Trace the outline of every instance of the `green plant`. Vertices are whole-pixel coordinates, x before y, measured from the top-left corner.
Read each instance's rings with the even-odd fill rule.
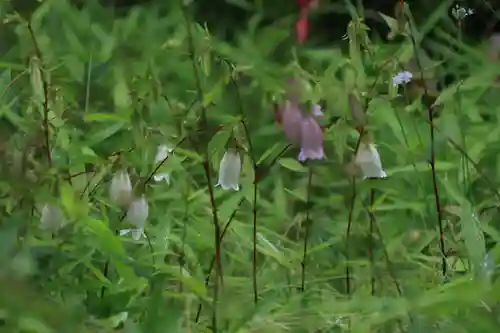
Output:
[[[17,40],[1,61],[0,214],[0,327],[7,332],[280,332],[492,332],[498,325],[498,283],[492,266],[498,257],[498,171],[497,152],[500,136],[496,116],[486,123],[480,115],[492,112],[497,102],[497,66],[485,60],[485,52],[469,47],[457,36],[445,35],[461,52],[453,55],[445,45],[437,50],[456,60],[468,60],[469,77],[439,92],[432,87],[438,79],[434,63],[424,55],[419,43],[447,14],[450,3],[444,3],[417,28],[406,5],[398,18],[384,17],[395,35],[403,35],[401,43],[386,45],[369,40],[365,23],[354,15],[346,31],[347,54],[336,47],[321,49],[291,45],[293,29],[280,23],[258,28],[259,16],[254,17],[246,31],[230,44],[192,20],[190,7],[174,3],[169,10],[159,11],[152,7],[136,7],[127,16],[111,19],[111,11],[91,3],[78,10],[64,0],[42,2],[28,20],[5,6],[1,16],[9,38]],[[322,102],[324,115],[317,118],[323,127],[325,160],[297,162],[299,148],[289,145],[271,110],[274,102],[283,107],[290,100],[288,78],[296,77],[299,108]],[[373,162],[371,143],[375,143],[388,179],[361,179],[362,161]],[[240,186],[232,186],[236,172],[216,188],[220,161],[230,152],[230,171],[241,163]],[[413,72],[409,83],[394,86],[393,77],[404,69]]]

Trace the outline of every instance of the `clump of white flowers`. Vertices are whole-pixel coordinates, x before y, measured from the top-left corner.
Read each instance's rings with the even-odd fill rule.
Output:
[[[126,170],[120,170],[113,175],[110,186],[109,194],[112,201],[116,203],[120,206],[127,206],[131,202],[132,198],[132,184],[129,175]]]
[[[239,191],[239,182],[242,164],[241,158],[239,153],[234,149],[228,149],[224,154],[220,163],[218,178],[218,182],[216,186],[220,186],[224,190],[232,189],[235,191]]]
[[[357,153],[355,160],[356,165],[361,169],[364,179],[371,178],[386,178],[387,176],[386,172],[383,170],[381,161],[380,156],[377,150],[375,145],[371,143],[366,143],[362,142],[359,147]]]
[[[127,211],[125,217],[125,222],[133,226],[133,228],[123,229],[118,233],[122,236],[131,233],[134,240],[137,240],[144,235],[144,227],[149,214],[149,207],[146,199],[143,195],[139,198],[134,197],[133,192],[133,187],[128,173],[124,170],[119,170],[112,177],[110,188],[110,199],[121,207],[127,207]]]
[[[469,8],[462,7],[458,5],[455,5],[451,12],[453,17],[457,20],[460,21],[473,14],[475,14],[474,13],[473,9]]]

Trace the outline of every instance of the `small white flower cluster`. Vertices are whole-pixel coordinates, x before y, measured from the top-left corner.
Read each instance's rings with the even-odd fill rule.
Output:
[[[457,20],[460,21],[473,14],[474,14],[474,9],[462,7],[458,5],[455,5],[451,12],[453,17]]]

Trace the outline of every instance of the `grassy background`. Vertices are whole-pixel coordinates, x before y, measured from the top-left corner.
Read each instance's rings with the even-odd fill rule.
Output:
[[[387,27],[399,38],[387,44],[366,30],[357,17],[342,28],[347,37],[334,44],[320,44],[313,29],[308,43],[297,46],[293,36],[294,11],[270,23],[257,11],[243,29],[230,38],[193,20],[197,2],[180,8],[179,3],[135,7],[119,16],[111,10],[90,2],[79,9],[62,0],[47,0],[29,14],[20,15],[8,3],[0,6],[6,44],[1,62],[0,147],[0,329],[6,332],[411,332],[494,332],[498,326],[500,291],[495,272],[498,250],[498,150],[500,135],[497,113],[500,66],[487,60],[486,40],[465,44],[461,27],[449,17],[451,2],[443,2],[425,17],[407,23],[407,30],[397,30],[389,17]],[[325,160],[304,164],[296,163],[297,149],[289,147],[279,125],[274,122],[273,103],[283,101],[288,77],[299,77],[305,104],[319,102],[325,106],[324,125],[334,121],[325,133]],[[108,187],[113,173],[125,167],[131,175],[137,196],[144,194],[150,205],[145,237],[137,241],[117,234],[124,212],[110,202]],[[366,114],[366,130],[377,145],[389,179],[363,181],[351,163],[359,139],[352,114],[356,108]],[[227,147],[239,146],[244,160],[239,193],[215,188],[220,160]],[[55,233],[40,228],[40,209],[47,202],[61,207],[68,223]],[[160,169],[171,174],[171,184],[151,182],[156,147],[167,142],[177,147]],[[403,87],[393,87],[391,78],[402,69],[413,70],[415,82]],[[463,79],[438,90],[438,84],[449,73]],[[447,65],[424,56],[430,46]],[[431,102],[438,118],[428,121],[428,108]],[[431,33],[435,38],[423,49],[420,42]],[[220,266],[214,264],[215,247],[220,247]],[[443,230],[444,247],[439,246],[440,224]],[[435,158],[435,171],[428,165]]]

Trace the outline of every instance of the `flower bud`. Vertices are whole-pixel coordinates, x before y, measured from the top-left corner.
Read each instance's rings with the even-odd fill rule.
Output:
[[[382,168],[380,157],[378,152],[374,144],[370,143],[364,143],[362,142],[359,147],[355,160],[355,162],[360,168],[363,174],[364,178],[385,178],[388,176]]]
[[[36,57],[32,57],[29,62],[30,80],[33,96],[37,103],[42,103],[44,100],[44,92],[43,83],[40,60]]]
[[[132,198],[132,186],[130,178],[128,174],[125,170],[121,170],[116,172],[113,177],[111,181],[110,190],[110,196],[111,200],[115,202],[121,206],[125,206],[129,204]]]
[[[299,161],[313,160],[317,160],[325,158],[323,147],[323,132],[320,126],[316,120],[311,116],[310,116],[303,119],[301,126],[301,147],[298,158]]]
[[[223,190],[232,189],[238,192],[239,188],[239,181],[242,163],[239,153],[234,149],[228,149],[224,154],[220,164],[218,182],[216,186],[220,186]]]
[[[41,224],[41,228],[47,231],[54,232],[62,228],[66,221],[62,212],[58,206],[50,204],[45,204],[42,209],[41,214],[40,222]]]

